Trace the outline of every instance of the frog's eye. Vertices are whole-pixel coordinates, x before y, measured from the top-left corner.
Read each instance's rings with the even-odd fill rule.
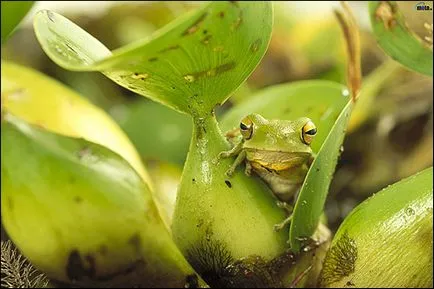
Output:
[[[302,141],[307,144],[310,144],[312,141],[317,132],[317,130],[315,124],[311,121],[309,121],[303,126],[302,131]]]
[[[251,138],[253,133],[253,124],[250,118],[246,117],[240,122],[240,131],[244,139],[247,140]]]

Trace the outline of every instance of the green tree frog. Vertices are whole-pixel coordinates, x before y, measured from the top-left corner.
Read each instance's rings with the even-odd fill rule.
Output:
[[[310,146],[313,139],[317,132],[316,126],[308,117],[302,117],[293,121],[281,120],[268,120],[258,114],[254,113],[243,118],[240,123],[239,127],[231,131],[227,132],[226,136],[233,145],[231,150],[219,153],[218,159],[236,156],[235,161],[226,173],[228,177],[232,176],[236,168],[244,161],[246,161],[245,173],[250,176],[253,171],[269,185],[278,201],[278,206],[287,210],[289,214],[292,212],[292,206],[287,203],[292,201],[302,184],[309,168],[314,158],[314,154]],[[291,215],[281,223],[274,226],[276,231],[281,229],[291,221]]]

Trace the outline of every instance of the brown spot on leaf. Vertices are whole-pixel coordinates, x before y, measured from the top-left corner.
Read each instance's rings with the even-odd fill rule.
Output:
[[[55,22],[54,18],[54,14],[50,11],[48,10],[46,11],[47,17],[48,17],[50,21]]]
[[[74,202],[78,203],[82,203],[83,201],[83,199],[79,196],[75,196],[74,198]]]
[[[395,8],[392,4],[387,1],[382,1],[378,6],[375,12],[375,16],[377,21],[382,21],[384,26],[386,30],[390,30],[391,29],[396,25],[395,12]]]
[[[253,52],[257,52],[259,49],[261,45],[262,41],[259,37],[258,39],[253,42],[250,47],[250,51]]]
[[[182,36],[190,35],[195,33],[200,27],[200,26],[205,19],[208,14],[209,13],[204,13],[186,30],[182,33]]]
[[[66,273],[68,277],[71,281],[75,280],[79,280],[85,277],[94,278],[96,270],[95,265],[95,261],[92,255],[86,255],[85,260],[82,259],[78,250],[72,250],[68,258],[66,269]]]
[[[141,249],[141,238],[139,233],[136,233],[132,235],[128,241],[128,243],[132,245],[135,249],[136,251],[140,251]]]
[[[220,45],[213,48],[214,53],[215,52],[222,52],[224,50],[224,46]]]
[[[148,78],[150,76],[146,73],[139,73],[135,72],[135,73],[131,75],[131,78],[135,79],[144,80]]]
[[[13,210],[13,202],[11,197],[8,197],[7,200],[7,205],[9,209],[9,210]]]
[[[191,274],[186,277],[186,279],[185,283],[184,288],[199,288],[198,277],[196,274]]]
[[[159,53],[163,53],[173,50],[179,49],[181,47],[178,45],[173,45],[168,47],[167,47],[159,51]]]
[[[82,148],[77,152],[77,156],[80,160],[87,156],[91,155],[92,152],[90,148],[86,146]]]
[[[205,36],[201,41],[202,43],[206,45],[209,44],[209,41],[212,37],[212,35],[208,34],[210,35]]]
[[[213,77],[230,70],[234,68],[237,64],[233,61],[218,66],[214,68],[204,71],[189,74],[184,76],[184,79],[189,82],[193,82],[197,80],[198,79],[205,77]]]
[[[240,25],[241,25],[243,20],[241,16],[240,15],[234,22],[231,27],[232,30],[234,30],[238,29]],[[241,13],[239,14],[241,15]]]
[[[356,243],[354,239],[350,238],[347,231],[346,230],[342,236],[339,239],[335,245],[331,247],[331,248],[327,253],[323,267],[320,276],[320,285],[329,285],[336,282],[340,281],[344,277],[348,276],[355,271],[355,264],[358,256],[358,252]]]
[[[274,274],[270,269],[269,263],[265,261],[262,257],[253,255],[248,257],[237,260],[230,265],[226,267],[224,274],[223,280],[230,284],[231,288],[283,288],[280,278]]]
[[[107,255],[108,251],[108,249],[107,245],[103,244],[99,247],[99,250],[98,250],[100,254],[104,256]]]
[[[75,53],[77,53],[73,47],[69,44],[66,42],[65,43],[65,44],[69,50],[70,50]]]
[[[206,229],[206,235],[194,246],[187,250],[187,258],[188,260],[200,275],[211,287],[223,288],[217,285],[221,285],[221,280],[224,275],[225,269],[228,266],[233,262],[233,258],[224,243],[211,237],[213,234]]]

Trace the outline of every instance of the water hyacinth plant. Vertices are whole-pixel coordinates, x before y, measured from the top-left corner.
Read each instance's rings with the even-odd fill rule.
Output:
[[[50,10],[39,10],[33,18],[33,31],[42,50],[55,65],[79,75],[85,73],[102,74],[110,81],[150,102],[121,104],[129,112],[124,120],[116,122],[108,113],[59,81],[24,65],[2,58],[2,189],[1,193],[2,225],[11,241],[26,261],[42,273],[23,283],[30,287],[45,281],[44,286],[96,287],[100,288],[129,287],[211,288],[298,287],[432,286],[432,163],[419,169],[417,173],[400,179],[357,205],[335,229],[331,228],[325,208],[346,139],[371,120],[379,92],[404,69],[432,78],[432,47],[409,30],[397,4],[392,1],[371,1],[368,9],[375,42],[389,59],[363,79],[363,58],[359,26],[347,2],[335,11],[335,26],[340,27],[345,61],[333,69],[343,69],[345,77],[341,80],[320,77],[277,84],[259,89],[250,89],[248,83],[267,58],[278,12],[271,1],[214,1],[193,7],[169,6],[184,12],[143,39],[112,50],[65,16]],[[2,1],[2,44],[6,46],[8,37],[32,6]],[[293,199],[282,201],[273,184],[277,181],[286,187],[298,185]],[[247,115],[259,114],[266,129],[262,139],[247,148],[247,141],[257,136],[262,128]],[[2,275],[12,262],[2,258]],[[299,128],[294,125],[296,119],[304,121]],[[306,150],[312,158],[304,164]],[[156,10],[167,15],[167,6]],[[221,152],[237,152],[223,158]],[[405,43],[411,43],[411,54]],[[276,229],[286,219],[286,225]]]

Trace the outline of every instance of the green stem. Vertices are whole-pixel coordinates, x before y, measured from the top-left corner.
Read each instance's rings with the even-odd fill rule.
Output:
[[[242,166],[237,168],[232,177],[227,177],[225,173],[233,163],[233,158],[222,159],[217,163],[217,155],[230,147],[223,136],[214,115],[210,114],[202,118],[193,118],[194,127],[190,150],[185,164],[174,213],[172,228],[173,239],[196,271],[208,282],[220,277],[223,269],[235,260],[255,255],[266,261],[270,260],[285,251],[288,233],[287,229],[276,233],[273,229],[274,225],[285,219],[284,211],[278,208],[270,190],[262,181],[255,176],[249,177],[245,175]]]

